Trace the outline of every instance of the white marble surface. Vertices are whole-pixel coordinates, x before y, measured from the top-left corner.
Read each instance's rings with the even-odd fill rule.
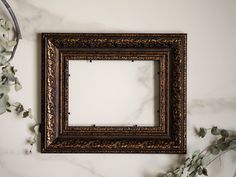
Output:
[[[70,111],[69,120],[69,125],[76,126],[76,125],[85,126],[95,125],[100,126],[131,126],[135,125],[144,126],[153,126],[158,124],[159,96],[157,93],[159,89],[159,76],[157,72],[159,71],[159,62],[150,61],[99,61],[93,60],[92,62],[84,60],[73,60],[69,62],[69,113]]]
[[[215,125],[231,129],[236,128],[236,55],[235,49],[236,33],[236,0],[180,0],[176,1],[164,0],[116,0],[87,1],[77,0],[40,0],[9,0],[17,15],[23,34],[23,39],[20,44],[13,63],[19,69],[18,75],[24,87],[22,91],[18,93],[11,92],[15,101],[22,100],[25,105],[33,107],[35,118],[40,121],[40,45],[37,33],[44,32],[184,32],[188,33],[188,153],[201,148],[205,147],[210,138],[203,140],[196,137],[193,129],[200,126],[209,127]],[[29,127],[33,123],[29,120],[16,118],[10,114],[6,114],[0,117],[0,177],[48,177],[52,176],[63,177],[118,177],[122,176],[137,177],[155,177],[158,172],[162,172],[177,164],[179,156],[175,155],[131,154],[41,154],[35,148],[32,155],[25,155],[24,150],[28,148],[26,140],[32,137]],[[232,177],[236,168],[236,155],[232,153],[223,157],[209,168],[209,177]],[[4,12],[1,5],[0,14]]]

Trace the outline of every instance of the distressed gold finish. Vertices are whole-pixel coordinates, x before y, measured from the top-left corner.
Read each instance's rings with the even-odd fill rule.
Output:
[[[88,34],[84,33],[76,34],[67,34],[47,33],[42,35],[42,147],[42,152],[52,152],[59,153],[68,152],[127,153],[186,153],[186,49],[186,34]],[[142,127],[138,126],[128,127],[84,126],[68,126],[68,70],[69,60],[151,60],[160,62],[160,110],[159,125],[151,127]]]

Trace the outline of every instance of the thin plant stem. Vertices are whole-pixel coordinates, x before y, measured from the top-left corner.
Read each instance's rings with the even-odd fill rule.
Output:
[[[224,154],[232,150],[230,149],[229,149],[225,151],[211,160],[212,161],[208,162],[206,166],[210,165],[210,164],[216,160],[218,158],[219,158]]]

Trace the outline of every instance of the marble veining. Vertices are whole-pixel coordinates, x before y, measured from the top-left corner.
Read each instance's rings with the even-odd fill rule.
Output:
[[[91,0],[84,1],[78,0],[49,0],[8,0],[17,15],[23,36],[13,62],[18,70],[17,74],[23,86],[23,90],[19,92],[12,92],[12,101],[21,101],[28,107],[32,107],[36,119],[40,122],[40,97],[38,93],[40,82],[40,55],[39,42],[37,38],[38,33],[45,32],[177,32],[183,32],[188,33],[188,84],[187,96],[188,104],[188,154],[197,149],[204,148],[210,138],[205,141],[199,140],[193,133],[194,127],[218,125],[226,128],[235,129],[236,119],[236,89],[235,70],[236,62],[235,43],[236,39],[235,0],[223,1],[219,0],[197,1],[193,0],[165,1],[139,1],[125,0],[115,1],[103,0],[99,1]],[[178,163],[175,159],[180,157],[174,155],[122,154],[41,154],[35,146],[32,155],[26,155],[24,150],[29,148],[24,142],[31,136],[29,128],[31,124],[30,120],[19,119],[11,114],[0,115],[0,177],[49,177],[53,176],[62,177],[118,177],[122,176],[137,177],[152,177],[159,173],[164,172]],[[219,177],[226,176],[232,177],[235,172],[235,152],[222,157],[220,161],[213,164],[208,170],[209,176]],[[131,116],[141,114],[143,108],[151,104],[153,97],[147,93],[135,112]],[[148,88],[148,81],[145,76],[146,68],[140,68],[139,77],[140,87]],[[6,16],[1,3],[0,16]]]
[[[37,33],[44,29],[44,26],[51,26],[51,30],[56,29],[56,26],[61,24],[63,22],[63,18],[62,16],[58,16],[43,8],[35,6],[34,4],[27,0],[17,0],[16,3],[16,12],[21,12],[16,14],[20,22],[20,26],[22,33],[24,39],[36,40],[37,38]],[[51,25],[53,23],[58,25],[54,26],[56,25]],[[25,10],[20,10],[23,9]]]
[[[128,115],[126,119],[132,119],[129,121],[134,121],[138,120],[147,107],[153,106],[154,107],[153,109],[154,123],[155,125],[158,124],[158,120],[159,100],[159,94],[157,93],[159,89],[158,87],[159,85],[159,77],[157,73],[159,70],[159,64],[157,63],[153,63],[153,65],[151,68],[148,64],[141,66],[139,66],[137,72],[137,79],[140,84],[141,87],[145,87],[147,90],[146,94],[144,96],[140,101],[140,103],[137,109],[130,115]]]
[[[69,61],[69,71],[70,75],[69,80],[69,109],[70,113],[69,118],[69,124],[74,125],[112,125],[117,126],[126,125],[124,126],[141,125],[152,126],[158,122],[156,113],[159,108],[158,101],[159,97],[154,95],[159,88],[159,74],[153,74],[158,72],[153,68],[159,68],[159,64],[158,62],[154,65],[154,61],[94,61],[92,63],[85,61]]]
[[[191,114],[195,113],[196,114],[213,113],[225,112],[229,111],[232,112],[236,112],[236,97],[225,98],[221,97],[222,98],[217,98],[199,99],[194,99],[189,101],[188,104],[188,113]]]

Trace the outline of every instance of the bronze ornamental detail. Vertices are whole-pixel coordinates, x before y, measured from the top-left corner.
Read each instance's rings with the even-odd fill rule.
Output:
[[[182,33],[170,34],[136,34],[124,33],[122,34],[114,33],[41,33],[42,55],[42,83],[41,104],[42,110],[41,151],[45,153],[186,153],[186,119],[187,63],[187,35]],[[160,82],[159,86],[160,98],[160,109],[159,124],[151,127],[133,126],[68,126],[68,89],[68,77],[69,72],[68,66],[70,60],[147,60],[158,61],[160,64]]]

